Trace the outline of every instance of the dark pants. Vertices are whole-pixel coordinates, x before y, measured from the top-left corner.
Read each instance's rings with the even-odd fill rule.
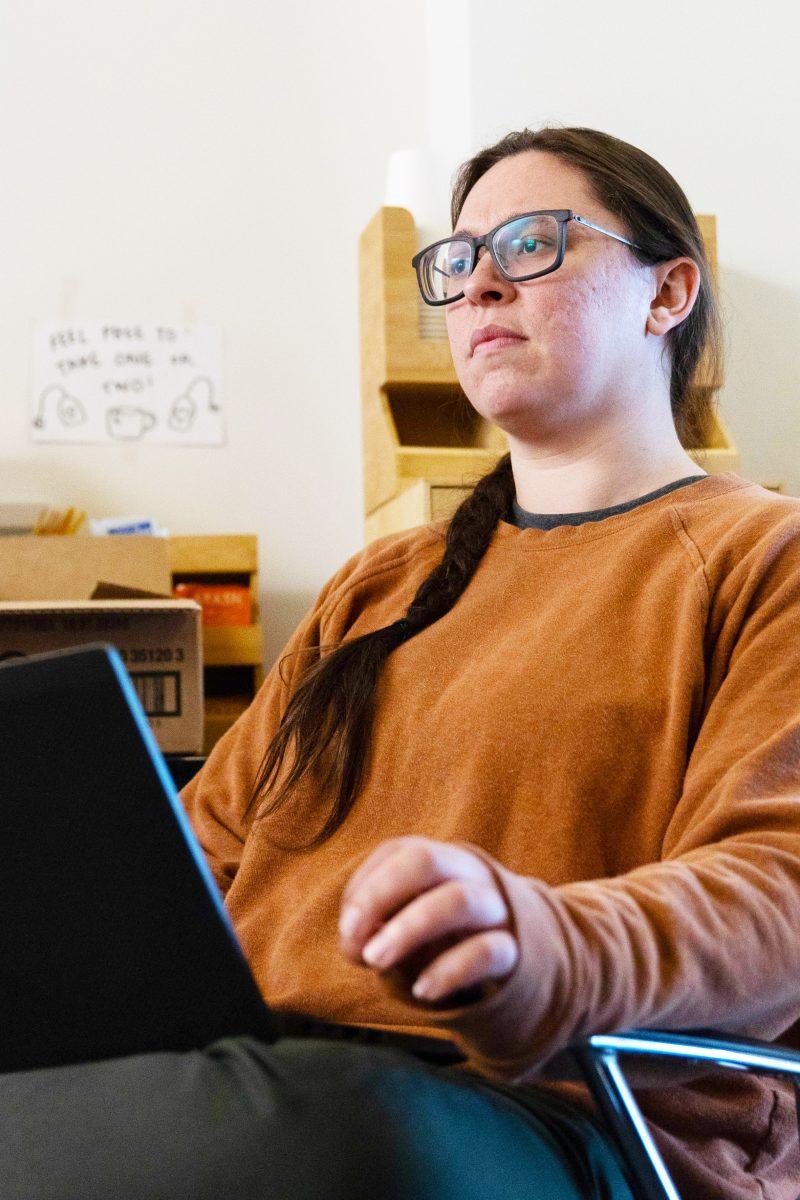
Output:
[[[521,1104],[469,1073],[429,1066],[399,1051],[323,1040],[286,1039],[270,1046],[250,1038],[229,1038],[194,1052],[155,1054],[0,1076],[0,1197],[5,1200],[332,1200],[624,1200],[631,1198],[613,1154],[589,1117],[543,1090]]]

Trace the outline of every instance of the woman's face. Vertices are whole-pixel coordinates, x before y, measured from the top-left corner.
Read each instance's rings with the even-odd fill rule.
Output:
[[[651,268],[640,265],[624,244],[572,221],[567,224],[565,260],[556,271],[533,280],[511,284],[498,273],[486,249],[481,248],[475,270],[465,284],[463,298],[445,307],[448,334],[457,377],[475,410],[515,438],[539,440],[547,431],[577,429],[611,415],[610,406],[635,404],[637,385],[652,390],[652,343],[662,339],[646,338],[646,325],[655,288]],[[532,210],[568,208],[614,233],[630,237],[622,222],[593,197],[583,172],[542,151],[529,151],[501,160],[479,179],[465,199],[457,229],[476,235],[484,233],[511,215]],[[470,341],[475,330],[491,324],[505,327],[520,335],[522,340],[485,342],[473,351]]]

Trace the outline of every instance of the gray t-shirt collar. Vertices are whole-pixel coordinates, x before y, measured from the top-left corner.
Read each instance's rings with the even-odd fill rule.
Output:
[[[532,513],[522,509],[514,498],[509,522],[520,528],[534,528],[548,530],[560,525],[577,525],[590,521],[597,521],[616,514],[625,512],[676,489],[690,484],[707,477],[707,473],[687,476],[663,486],[641,497],[610,507],[582,512],[557,514],[546,514]]]

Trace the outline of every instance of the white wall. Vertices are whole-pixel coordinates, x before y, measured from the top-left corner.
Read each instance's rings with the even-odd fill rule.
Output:
[[[0,299],[0,498],[77,503],[97,515],[146,511],[177,533],[256,531],[261,543],[268,659],[272,661],[323,582],[362,542],[356,238],[382,200],[388,154],[430,138],[445,154],[449,124],[454,144],[478,146],[514,127],[556,121],[596,126],[640,145],[672,170],[696,210],[717,213],[722,292],[728,321],[729,363],[721,406],[742,451],[742,473],[800,494],[798,151],[797,16],[770,1],[742,14],[708,0],[652,8],[625,1],[565,8],[516,0],[349,0],[278,5],[259,0],[74,0],[0,0],[0,259],[4,283]],[[26,432],[32,321],[53,317],[214,322],[224,329],[228,445],[222,449],[31,446]],[[319,265],[317,280],[300,278],[290,229]],[[459,31],[442,39],[444,11]],[[426,65],[425,31],[435,42]]]
[[[797,59],[800,10],[772,0],[737,8],[710,0],[675,0],[669,5],[646,6],[635,0],[561,7],[520,0],[469,0],[471,34],[469,74],[473,145],[488,144],[512,128],[535,127],[548,121],[599,128],[639,146],[661,162],[675,176],[696,212],[716,213],[722,308],[727,330],[727,373],[719,407],[741,452],[740,474],[760,482],[783,481],[788,493],[800,495],[800,227],[797,223],[800,164],[796,128],[800,113],[800,72]]]
[[[363,541],[357,290],[357,235],[382,202],[389,151],[424,140],[425,106],[422,0],[348,0],[280,5],[258,0],[75,0],[0,0],[0,261],[4,285],[0,294],[0,498],[75,503],[97,515],[143,512],[156,517],[174,533],[256,531],[260,540],[268,657],[272,661],[323,582]],[[29,444],[27,420],[32,322],[53,317],[213,322],[223,327],[228,444],[219,450],[135,445],[68,447]]]

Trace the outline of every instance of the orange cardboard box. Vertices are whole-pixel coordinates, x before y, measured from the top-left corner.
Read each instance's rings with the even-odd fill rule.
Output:
[[[230,584],[194,583],[184,582],[176,585],[172,591],[177,598],[194,600],[201,606],[203,627],[250,625],[252,617],[250,589],[244,585]]]

